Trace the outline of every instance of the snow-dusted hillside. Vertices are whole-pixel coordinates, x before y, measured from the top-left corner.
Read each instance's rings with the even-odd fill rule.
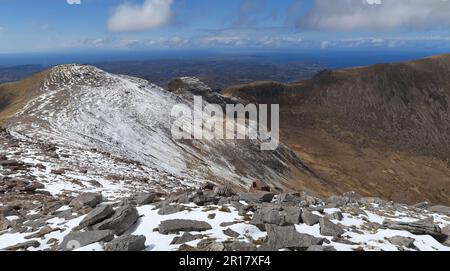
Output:
[[[243,187],[249,187],[253,180],[260,180],[281,188],[286,187],[295,170],[302,170],[301,163],[292,152],[283,146],[273,152],[259,152],[259,142],[247,141],[205,141],[174,141],[170,131],[172,123],[170,112],[173,106],[180,103],[190,104],[189,99],[170,93],[159,87],[141,79],[107,73],[91,66],[77,65],[62,65],[51,69],[43,84],[40,95],[29,103],[17,116],[9,121],[8,129],[16,136],[33,140],[85,148],[95,148],[128,158],[182,177],[187,177],[199,180],[211,180],[217,182],[232,182]]]

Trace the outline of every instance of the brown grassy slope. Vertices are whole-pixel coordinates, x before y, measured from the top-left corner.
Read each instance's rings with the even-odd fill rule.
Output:
[[[251,84],[232,87],[224,91],[224,95],[238,97],[246,101],[261,103],[280,103],[281,114],[282,141],[294,149],[301,160],[307,161],[312,169],[317,172],[339,191],[355,190],[364,194],[410,203],[422,200],[446,204],[450,204],[450,168],[447,162],[450,156],[450,55],[443,55],[416,61],[322,72],[311,80],[286,85],[270,82],[258,82]]]
[[[46,78],[48,74],[48,71],[45,71],[30,77],[21,81],[10,83],[0,85],[0,125],[2,125],[11,117],[22,109],[27,103],[38,95],[41,86],[44,78]]]

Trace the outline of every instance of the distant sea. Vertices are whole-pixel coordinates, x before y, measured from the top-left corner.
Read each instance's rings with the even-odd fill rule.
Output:
[[[392,50],[388,51],[376,50],[330,50],[293,50],[280,52],[280,51],[247,50],[233,51],[208,50],[196,51],[120,51],[110,52],[106,51],[86,52],[65,52],[43,53],[11,54],[0,54],[0,67],[5,67],[35,64],[41,65],[45,67],[61,64],[74,63],[81,63],[90,64],[102,62],[119,61],[137,61],[163,59],[206,59],[210,58],[219,59],[234,59],[266,62],[273,63],[281,63],[298,62],[318,64],[328,68],[339,68],[359,66],[364,66],[374,64],[396,62],[418,59],[436,54],[447,53],[444,51],[408,51]]]

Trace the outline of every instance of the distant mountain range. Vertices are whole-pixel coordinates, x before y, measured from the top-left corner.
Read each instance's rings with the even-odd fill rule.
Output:
[[[277,61],[270,59],[262,59],[245,56],[240,57],[233,57],[228,57],[195,58],[139,60],[121,61],[114,61],[90,62],[88,63],[108,72],[116,74],[122,74],[141,78],[149,81],[162,87],[166,87],[169,82],[175,78],[185,76],[198,77],[206,83],[215,91],[220,91],[231,85],[237,84],[248,83],[260,80],[272,80],[286,83],[309,78],[325,67],[312,61],[292,60]],[[38,65],[23,65],[19,66],[0,67],[0,83],[12,82],[21,80],[31,75],[45,70],[49,68],[48,66]]]

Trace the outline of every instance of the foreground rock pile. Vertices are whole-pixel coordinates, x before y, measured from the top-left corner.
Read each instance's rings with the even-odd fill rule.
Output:
[[[410,206],[389,202],[376,198],[365,198],[351,192],[341,196],[324,199],[309,193],[293,193],[275,194],[270,192],[234,193],[230,187],[218,187],[208,184],[201,188],[171,194],[155,193],[140,193],[112,202],[108,201],[99,193],[84,193],[72,198],[54,199],[52,205],[39,206],[35,211],[24,214],[25,206],[17,205],[5,205],[0,207],[0,249],[7,250],[96,250],[119,251],[162,250],[205,251],[262,251],[285,250],[318,251],[356,250],[450,250],[450,227],[449,208],[442,206],[429,207],[426,203]],[[11,244],[11,238],[24,241]],[[10,245],[3,246],[9,239]]]
[[[66,250],[146,251],[169,250],[200,251],[245,251],[298,250],[305,251],[368,250],[450,250],[450,208],[422,203],[412,206],[385,201],[377,198],[365,198],[353,192],[329,198],[323,198],[310,193],[273,193],[262,183],[255,183],[250,193],[241,193],[228,186],[217,186],[206,182],[200,189],[196,183],[178,179],[136,163],[94,150],[89,151],[18,140],[2,129],[0,136],[0,250]]]

